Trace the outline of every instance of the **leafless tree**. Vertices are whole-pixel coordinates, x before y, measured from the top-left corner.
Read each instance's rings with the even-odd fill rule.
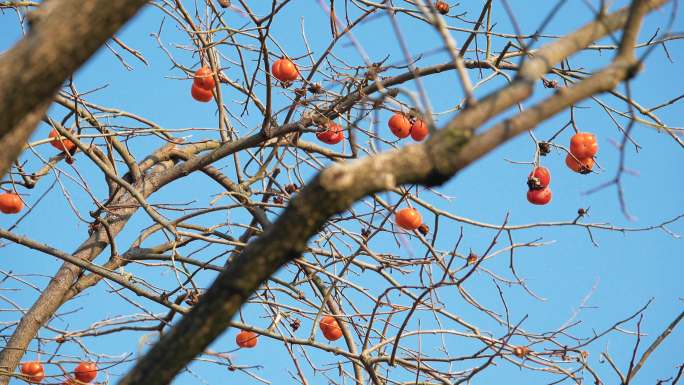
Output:
[[[255,369],[235,364],[229,353],[209,350],[207,346],[229,327],[255,332],[260,338],[280,341],[292,360],[293,382],[308,384],[307,372],[322,372],[331,383],[382,384],[461,384],[505,361],[527,371],[556,375],[556,382],[605,383],[587,357],[587,346],[632,325],[637,340],[631,360],[623,369],[605,352],[620,384],[629,384],[652,353],[684,317],[683,311],[644,349],[639,326],[648,304],[588,338],[574,334],[572,319],[560,329],[530,330],[523,320],[510,319],[505,293],[515,286],[537,296],[515,269],[514,256],[546,242],[514,242],[514,233],[548,227],[581,228],[594,243],[594,232],[665,231],[684,213],[643,228],[587,221],[585,208],[569,221],[511,224],[507,217],[499,223],[488,223],[440,209],[425,196],[443,197],[437,187],[514,137],[528,132],[536,146],[531,167],[550,151],[572,155],[558,135],[576,131],[577,103],[587,100],[610,117],[622,133],[621,154],[634,142],[630,132],[638,125],[662,131],[667,142],[684,147],[681,129],[671,127],[656,115],[659,109],[675,105],[681,96],[650,109],[642,106],[628,87],[654,49],[681,38],[667,24],[645,42],[638,38],[643,19],[652,11],[675,12],[677,3],[664,0],[633,0],[623,9],[610,9],[610,2],[581,2],[588,11],[585,25],[562,37],[545,33],[567,1],[559,0],[531,34],[518,25],[516,2],[509,0],[481,0],[481,12],[472,15],[425,0],[320,0],[307,2],[329,18],[330,30],[309,37],[302,28],[301,39],[308,50],[295,56],[283,49],[270,27],[290,7],[300,6],[304,0],[234,1],[46,0],[42,1],[0,1],[0,12],[13,12],[30,26],[20,41],[0,58],[0,189],[20,194],[28,207],[17,217],[20,223],[42,199],[27,192],[54,176],[69,203],[73,188],[90,199],[88,215],[71,203],[75,219],[88,225],[83,243],[70,253],[19,233],[14,225],[0,228],[5,245],[15,243],[64,261],[45,286],[6,270],[3,277],[39,294],[30,309],[23,309],[3,294],[0,298],[13,308],[14,321],[3,323],[0,384],[29,379],[16,368],[23,359],[42,354],[48,383],[66,382],[75,358],[59,351],[67,343],[96,358],[103,372],[136,359],[135,365],[117,384],[168,384],[192,362],[206,362],[244,372],[261,381]],[[89,94],[79,92],[71,75],[103,45],[129,70],[128,59],[146,63],[146,56],[113,34],[144,5],[163,15],[165,21],[151,32],[177,78],[191,84],[194,72],[202,66],[210,68],[216,128],[164,128],[151,117],[92,102]],[[100,284],[138,310],[134,314],[104,319],[85,328],[66,329],[52,325],[64,304]],[[83,337],[121,334],[158,335],[144,356],[113,357],[88,349]],[[454,73],[462,100],[455,100],[448,123],[436,125],[424,79],[445,72]],[[388,61],[382,52],[367,53],[353,32],[378,18],[388,18],[394,29],[388,35],[403,48],[404,58]],[[216,182],[218,191],[197,193],[193,202],[150,203],[151,196],[197,172]],[[414,24],[433,28],[448,62],[422,66],[421,55],[409,50],[403,36]],[[420,143],[399,140],[377,125],[380,110],[404,114],[413,122],[424,121],[430,136]],[[483,304],[462,285],[477,276],[491,280],[499,291],[500,308]],[[442,294],[449,291],[497,327],[484,327],[442,304]],[[477,228],[489,235],[490,245],[479,253],[467,250],[457,225]],[[410,232],[394,223],[397,210],[415,206],[430,223]],[[559,113],[569,113],[568,124],[549,140],[537,140],[532,130]],[[336,346],[319,337],[318,322],[327,314],[337,319],[345,344]],[[374,248],[375,237],[415,243],[423,256]],[[294,81],[278,81],[272,71],[273,62],[282,58],[295,62],[301,75]],[[332,121],[343,127],[344,142],[331,147],[310,139],[327,131]],[[336,354],[340,364],[332,369],[319,369],[307,353],[314,350]],[[613,55],[602,68],[567,60],[577,53]],[[270,325],[265,328],[236,316],[243,306],[259,309]],[[613,180],[601,187],[616,186],[624,215],[629,216],[620,178],[626,171],[623,158]],[[39,124],[59,133],[60,140],[28,140]],[[187,41],[168,44],[164,32],[170,24],[187,35]],[[443,339],[456,337],[476,348],[453,353]],[[441,337],[441,349],[424,351],[415,339]],[[430,314],[437,328],[423,329],[413,321],[416,314]],[[487,267],[493,260],[510,261],[508,278]],[[359,53],[354,63],[336,54],[345,45]],[[542,85],[550,91],[516,111]],[[61,144],[63,151],[44,157],[49,144]],[[120,240],[122,232],[138,234],[129,245]],[[506,83],[492,92],[480,91],[500,79]],[[501,32],[494,25],[509,22],[515,31]],[[675,385],[683,373],[680,365],[669,380]],[[449,249],[437,245],[437,238],[449,240]],[[160,270],[174,277],[159,283]],[[131,150],[140,142],[152,152]],[[610,96],[609,103],[595,97],[603,92]],[[310,38],[325,50],[311,49]],[[145,224],[131,219],[143,213]],[[240,14],[241,25],[229,20]]]

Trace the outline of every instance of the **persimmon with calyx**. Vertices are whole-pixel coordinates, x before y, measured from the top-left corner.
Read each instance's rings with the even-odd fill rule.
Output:
[[[576,158],[581,159],[591,158],[591,157],[595,156],[598,150],[598,146],[595,135],[591,133],[585,132],[580,132],[572,136],[570,143],[570,151]]]
[[[92,381],[97,377],[98,369],[95,363],[86,361],[82,361],[74,370],[74,376],[77,380],[81,382],[88,383]]]
[[[539,166],[534,168],[532,172],[529,174],[527,184],[530,189],[542,189],[548,186],[550,182],[550,173],[548,169],[544,167]]]
[[[546,187],[542,189],[530,189],[527,194],[527,198],[530,203],[537,205],[544,205],[550,202],[552,197],[552,193],[549,187]]]
[[[340,338],[343,334],[338,322],[334,317],[329,315],[322,317],[319,323],[319,326],[325,337],[327,340],[334,341]]]
[[[419,212],[414,208],[405,208],[396,212],[396,221],[397,225],[407,230],[415,230],[419,228],[422,223],[422,218]]]
[[[427,136],[429,132],[427,124],[418,118],[412,125],[410,130],[410,134],[413,140],[417,141],[421,141]]]
[[[399,138],[404,138],[410,135],[412,125],[409,119],[404,115],[400,113],[396,113],[388,120],[388,126],[393,134]]]
[[[343,140],[344,138],[343,128],[339,125],[333,122],[327,122],[325,131],[320,131],[316,133],[316,137],[321,141],[327,144],[336,144]]]
[[[23,208],[24,204],[18,194],[12,193],[2,193],[0,196],[0,212],[7,214],[15,214],[20,212]]]
[[[59,133],[55,128],[49,134],[49,138],[52,139],[50,144],[61,151],[66,151],[70,153],[77,148],[73,142],[62,136]]]
[[[214,88],[216,84],[211,70],[209,67],[202,67],[195,71],[193,84],[201,88],[206,90],[210,90]]]
[[[211,89],[205,89],[193,83],[191,90],[191,96],[196,100],[202,102],[208,102],[212,100],[213,96]]]
[[[439,0],[435,3],[435,8],[440,14],[444,15],[448,14],[450,7],[445,1]]]
[[[565,161],[566,165],[571,169],[576,172],[583,174],[589,174],[592,170],[595,163],[594,159],[590,157],[591,158],[581,158],[577,159],[571,154],[567,154]]]
[[[239,347],[244,348],[254,348],[257,344],[258,337],[256,333],[249,331],[243,330],[237,334],[236,338],[236,342]]]
[[[284,82],[290,82],[295,80],[299,77],[299,72],[296,65],[290,60],[286,58],[283,58],[276,61],[272,66],[271,72],[279,81]]]
[[[20,371],[24,375],[28,378],[29,383],[39,383],[45,378],[44,372],[44,368],[42,364],[38,361],[31,361],[22,363]]]

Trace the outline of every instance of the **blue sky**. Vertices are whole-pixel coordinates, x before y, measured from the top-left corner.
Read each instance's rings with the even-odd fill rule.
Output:
[[[420,197],[439,208],[481,222],[500,224],[508,213],[511,225],[574,220],[578,207],[591,207],[587,221],[631,228],[655,225],[684,212],[681,172],[684,151],[666,135],[644,125],[635,125],[633,137],[642,147],[638,153],[629,146],[625,165],[639,174],[623,176],[625,199],[636,220],[631,222],[621,214],[614,185],[588,196],[585,192],[614,178],[618,165],[620,132],[595,102],[586,101],[578,105],[575,118],[580,129],[598,134],[602,172],[587,176],[574,174],[564,166],[564,155],[556,151],[541,160],[552,172],[553,201],[547,206],[531,206],[526,200],[526,179],[531,167],[508,161],[530,162],[535,146],[526,134],[511,141],[464,170],[438,190],[453,198],[448,201],[421,189]],[[632,233],[593,231],[598,247],[593,246],[584,229],[573,227],[536,227],[512,233],[515,242],[549,242],[542,247],[517,249],[515,257],[517,271],[546,302],[529,297],[519,287],[505,288],[512,322],[528,317],[523,325],[528,331],[553,330],[566,322],[590,294],[577,318],[583,322],[574,329],[576,335],[588,336],[629,315],[654,298],[643,319],[644,347],[682,310],[684,293],[684,243],[659,230]],[[117,36],[144,55],[151,65],[145,66],[129,55],[122,55],[135,69],[129,72],[104,48],[75,75],[76,88],[81,92],[107,86],[93,93],[89,101],[143,115],[165,128],[210,128],[218,126],[214,105],[195,103],[189,96],[190,83],[179,69],[174,69],[152,35],[160,28],[161,11],[148,6]],[[31,206],[46,194],[14,231],[66,251],[74,250],[86,236],[87,225],[76,219],[62,191],[62,185],[81,215],[87,217],[93,201],[71,180],[61,173],[58,184],[54,174],[47,177],[24,197]],[[300,32],[303,26],[315,58],[330,41],[328,19],[316,1],[292,0],[272,26],[272,36],[294,58],[307,52]],[[684,57],[681,40],[666,45],[674,63],[669,63],[663,48],[656,48],[646,61],[644,71],[630,86],[642,106],[651,107],[683,94],[684,82],[678,72]],[[54,327],[77,330],[103,318],[139,312],[112,292],[103,283],[63,307]],[[289,377],[283,381],[283,370],[294,371],[282,342],[261,339],[257,350],[232,352],[235,365],[262,365],[254,373],[271,382],[295,383]],[[0,248],[1,270],[13,272],[42,287],[60,264],[53,258],[15,245]],[[404,60],[386,15],[381,13],[353,32],[374,62],[389,56],[388,63],[402,64]],[[194,207],[205,207],[221,190],[201,175],[194,175],[165,188],[151,198],[152,203],[193,202]],[[672,375],[684,356],[684,331],[678,329],[650,359],[634,384],[649,383]],[[403,34],[414,57],[423,54],[419,67],[448,61],[436,31],[400,16]],[[458,253],[484,252],[495,232],[441,218],[438,249],[450,250],[462,228],[465,237]],[[599,353],[607,350],[622,369],[627,367],[635,338],[625,334],[611,334],[590,347],[590,361],[608,383],[617,380],[606,363],[600,363]],[[423,78],[433,109],[439,113],[451,109],[463,97],[454,71]],[[568,1],[545,33],[561,35],[591,20],[592,16],[584,1]],[[131,333],[83,340],[91,351],[116,356],[137,351],[141,335]],[[549,383],[549,377],[502,363],[479,376],[475,383],[502,382]],[[449,310],[500,336],[500,328],[467,305],[451,287],[438,293]],[[518,22],[526,34],[534,31],[554,2],[513,0]],[[196,373],[207,383],[259,384],[254,378],[215,365],[195,364]],[[498,292],[489,276],[477,272],[464,287],[472,296],[501,312]],[[187,36],[167,19],[160,34],[163,42],[181,64],[193,68],[198,59],[171,44],[188,44]],[[405,237],[399,246],[391,237],[380,236],[370,243],[375,251],[423,256],[425,249],[416,239]],[[1,283],[2,294],[24,308],[32,304],[38,293],[12,280]],[[0,51],[6,50],[19,38],[17,16],[8,11],[0,15]],[[608,63],[615,51],[592,51],[571,57],[570,62],[592,71]],[[647,17],[639,41],[645,41],[669,19],[671,6]],[[128,245],[151,220],[139,212],[117,239],[120,245]],[[82,160],[76,164],[98,199],[107,193],[100,176]],[[537,127],[534,135],[546,140],[569,120],[567,111]],[[129,268],[161,286],[176,280],[167,269]],[[660,118],[672,127],[684,127],[681,103],[657,111]],[[341,41],[334,53],[352,65],[364,64],[348,40]],[[255,304],[242,311],[243,318],[261,327],[268,327],[264,309]],[[510,277],[506,252],[482,265],[494,272]],[[130,142],[132,152],[141,157],[161,143],[150,138]],[[455,338],[445,341],[453,355],[476,350],[472,342]],[[233,350],[235,330],[230,330],[210,347],[221,352]],[[497,1],[494,10],[497,32],[514,32]],[[430,312],[418,312],[410,324],[411,329],[434,327]],[[387,287],[367,273],[353,279],[377,293]],[[341,359],[327,353],[307,350],[322,368]],[[207,217],[203,223],[245,219],[245,213],[233,212]],[[468,11],[468,20],[478,16],[481,1],[457,6],[452,13]],[[239,133],[245,136],[261,123],[253,110]],[[476,90],[478,98],[506,84],[499,78]],[[66,343],[58,353],[84,358],[81,348]],[[175,379],[178,385],[201,383],[199,379],[187,373]],[[597,97],[623,112],[626,107],[607,94]],[[111,369],[111,384],[130,366],[123,364]],[[439,340],[425,336],[421,346],[437,351]],[[527,105],[553,92],[540,86]],[[324,375],[308,371],[310,383],[327,383]],[[242,16],[228,12],[227,20],[237,26],[246,22]],[[382,111],[376,129],[386,132],[387,111]],[[17,217],[0,216],[0,228],[12,226]],[[674,233],[684,234],[684,220],[667,226]],[[2,311],[0,322],[16,321],[17,313]],[[263,15],[270,1],[255,1],[256,12]],[[225,100],[245,99],[224,86]],[[34,140],[43,139],[50,130],[44,125],[35,132]],[[41,145],[36,152],[46,157],[55,153],[53,148]],[[285,91],[279,89],[275,107],[286,105]],[[449,112],[436,115],[438,127],[454,115]],[[238,68],[228,63],[225,75],[238,78]],[[562,145],[570,142],[568,129],[557,139]],[[205,135],[216,139],[215,132],[194,133],[193,140]],[[200,255],[219,254],[220,248],[214,246]],[[208,285],[213,275],[204,274],[198,282]],[[678,17],[672,31],[681,31],[684,26]],[[140,299],[134,299],[156,311],[164,311]],[[32,165],[38,164],[34,155],[23,156]],[[63,163],[59,167],[72,176],[74,171]],[[382,198],[395,203],[398,197],[384,194]],[[42,330],[42,337],[53,337],[55,332]],[[461,43],[466,35],[455,33],[454,38]],[[415,91],[415,83],[406,83],[405,88]],[[232,59],[233,51],[226,49],[222,53]],[[229,166],[231,161],[226,158],[218,166]],[[108,250],[96,261],[106,261]],[[495,39],[494,52],[502,48]],[[478,71],[469,72],[477,82]],[[624,327],[634,331],[634,322]],[[497,248],[509,242],[503,238]],[[392,298],[406,305],[406,299]],[[12,307],[5,301],[0,308]],[[46,348],[54,352],[55,343]],[[239,112],[238,105],[228,109]]]

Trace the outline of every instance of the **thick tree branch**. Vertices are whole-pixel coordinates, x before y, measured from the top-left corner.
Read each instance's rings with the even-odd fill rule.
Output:
[[[3,149],[0,159],[0,177],[4,176],[23,148],[24,144],[43,116],[59,87],[70,76],[108,39],[148,1],[144,0],[94,0],[90,1],[70,0],[53,0],[43,3],[39,9],[34,25],[25,37],[9,51],[0,56],[0,143]]]

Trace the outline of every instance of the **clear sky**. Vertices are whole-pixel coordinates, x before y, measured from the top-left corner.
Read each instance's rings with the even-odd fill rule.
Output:
[[[541,160],[552,172],[553,201],[547,206],[531,206],[526,199],[526,178],[531,166],[511,163],[532,161],[535,143],[525,134],[498,148],[438,189],[448,200],[423,190],[419,197],[456,215],[491,224],[501,224],[508,213],[510,225],[573,220],[579,207],[591,207],[586,222],[608,223],[621,228],[640,228],[658,224],[684,213],[682,170],[684,150],[667,135],[637,123],[632,134],[642,149],[626,148],[626,166],[635,173],[622,176],[626,204],[635,220],[628,220],[621,212],[615,185],[589,195],[585,192],[614,178],[618,169],[620,131],[596,102],[584,101],[575,111],[578,128],[598,135],[600,172],[586,176],[573,173],[564,166],[564,155],[556,150]],[[513,232],[514,242],[544,242],[544,246],[515,251],[517,271],[544,301],[535,300],[517,287],[505,288],[512,322],[528,317],[523,326],[530,331],[555,330],[571,318],[583,321],[573,331],[584,338],[624,318],[654,298],[644,315],[642,350],[684,308],[684,242],[658,229],[647,232],[593,231],[596,247],[582,228],[566,227],[539,227]],[[189,96],[190,83],[180,70],[174,69],[155,39],[163,14],[149,5],[117,36],[143,54],[150,64],[146,66],[124,52],[122,56],[134,69],[128,72],[107,49],[102,49],[74,77],[78,91],[95,90],[88,100],[143,115],[165,128],[216,128],[215,105],[195,103]],[[33,210],[13,231],[66,251],[73,251],[86,237],[87,225],[75,217],[70,202],[85,219],[93,208],[92,200],[68,176],[46,176],[33,191],[20,190]],[[0,325],[18,319],[12,306],[29,307],[37,297],[37,291],[13,280],[2,281],[4,272],[12,272],[42,288],[60,264],[56,259],[16,245],[0,247]],[[291,0],[270,30],[275,40],[293,58],[307,52],[300,32],[304,29],[315,58],[331,40],[328,19],[317,0]],[[683,94],[684,86],[681,72],[684,50],[681,39],[666,44],[672,63],[661,46],[647,57],[643,73],[632,83],[631,94],[647,109]],[[54,328],[77,330],[101,319],[140,312],[111,291],[111,287],[103,283],[62,307]],[[283,370],[294,371],[282,342],[262,338],[256,350],[232,352],[235,365],[260,365],[253,373],[273,384],[295,383]],[[401,65],[405,62],[386,14],[379,14],[353,32],[372,60]],[[634,384],[651,384],[675,374],[674,366],[684,364],[684,328],[681,324],[644,367]],[[400,15],[403,35],[419,66],[449,61],[434,30]],[[452,108],[463,97],[455,71],[423,78],[438,127],[454,115]],[[607,350],[622,369],[627,367],[635,339],[634,335],[613,333],[589,347],[590,361],[608,383],[619,381],[599,355]],[[204,177],[195,175],[165,188],[150,199],[155,203],[196,201],[196,207],[206,206],[220,190]],[[442,218],[438,249],[450,250],[462,228],[466,238],[458,252],[484,252],[495,232]],[[195,364],[197,377],[186,372],[174,384],[259,384],[255,378],[214,365]],[[587,3],[597,6],[599,1],[568,0],[544,33],[562,35],[593,19]],[[90,350],[117,358],[136,351],[144,341],[142,334],[125,334],[83,339]],[[550,378],[503,362],[480,376],[474,383],[548,383]],[[524,0],[510,0],[523,33],[533,33],[555,2]],[[191,68],[198,60],[172,44],[189,44],[186,36],[167,17],[160,38],[178,61]],[[464,287],[485,304],[501,310],[498,293],[489,276],[478,272]],[[422,255],[426,250],[414,239],[405,238],[398,246],[391,237],[379,237],[370,246],[384,252]],[[491,323],[466,305],[458,295],[447,290],[440,293],[448,310],[479,323],[485,331]],[[21,37],[16,15],[11,12],[0,13],[0,52],[5,51]],[[613,58],[613,50],[587,52],[570,58],[571,63],[593,71]],[[639,41],[646,41],[669,20],[671,5],[647,17]],[[658,110],[657,115],[671,127],[684,127],[683,102]],[[537,127],[535,136],[546,140],[570,119],[567,111]],[[150,220],[140,212],[116,240],[127,246]],[[107,193],[100,176],[81,159],[81,173],[99,199]],[[352,65],[364,64],[349,40],[343,40],[334,53]],[[492,271],[510,277],[508,253],[503,253],[483,264]],[[494,1],[495,32],[514,32],[499,1]],[[268,327],[263,307],[251,306],[241,316],[260,327]],[[452,14],[467,12],[468,21],[477,17],[482,1],[466,1],[452,9]],[[214,351],[233,351],[235,330],[230,330],[211,346]],[[341,358],[309,349],[314,361],[326,368]],[[262,121],[256,113],[244,118],[240,134],[252,133]],[[161,285],[174,279],[168,270],[160,269],[144,276]],[[131,149],[140,158],[160,143],[133,141]],[[417,313],[410,327],[434,327],[431,313]],[[447,344],[454,355],[475,349],[456,338]],[[384,286],[363,274],[356,282],[378,293]],[[505,84],[500,77],[477,90],[478,98]],[[58,353],[83,358],[81,349],[66,343]],[[608,94],[596,97],[623,112],[627,107]],[[311,384],[326,384],[326,377],[307,368]],[[111,369],[110,384],[130,366],[124,363]],[[237,26],[244,23],[243,15],[228,12],[227,20]],[[43,144],[35,151],[46,158],[54,154],[54,148]],[[673,233],[684,234],[684,220],[666,226]],[[18,217],[0,216],[0,228],[11,227]],[[270,1],[253,0],[257,13],[264,14]],[[224,86],[228,103],[245,98]],[[226,75],[238,77],[238,68],[226,60]],[[539,85],[532,102],[552,93]],[[49,129],[41,125],[32,139],[46,138]],[[377,128],[382,131],[390,114],[383,110]],[[683,31],[682,15],[677,15],[672,31]],[[437,349],[435,342],[427,336],[422,342],[425,349]],[[139,298],[135,301],[161,313],[162,309]],[[567,145],[571,133],[567,129],[557,141]],[[194,133],[193,140],[205,135],[216,138],[215,132]],[[63,162],[59,167],[72,176],[76,173]],[[276,106],[285,106],[285,95],[275,98]],[[40,336],[50,338],[56,332],[43,329]],[[29,164],[36,164],[36,155],[24,155]],[[459,45],[467,35],[455,33],[454,37]],[[51,342],[45,349],[54,352],[57,345]],[[206,275],[200,281],[208,286],[211,276]],[[624,330],[635,330],[635,323],[628,323]],[[471,77],[480,80],[478,71],[472,70]],[[133,266],[130,271],[139,274],[143,269]],[[405,88],[415,90],[415,83],[406,83]],[[398,197],[382,195],[392,203]],[[231,60],[234,51],[222,52]],[[63,189],[69,192],[70,201],[64,198]],[[508,245],[502,238],[496,248]],[[626,1],[616,1],[613,10]],[[96,261],[103,262],[109,251]],[[452,18],[450,24],[463,23]]]

